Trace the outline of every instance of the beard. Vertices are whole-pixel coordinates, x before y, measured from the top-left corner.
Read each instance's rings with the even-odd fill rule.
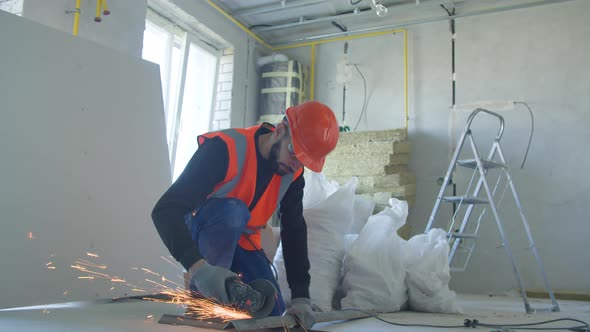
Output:
[[[280,176],[283,176],[289,173],[289,167],[283,163],[279,163],[280,150],[281,148],[282,140],[279,140],[272,145],[270,152],[270,160],[272,163],[272,169],[274,173]]]

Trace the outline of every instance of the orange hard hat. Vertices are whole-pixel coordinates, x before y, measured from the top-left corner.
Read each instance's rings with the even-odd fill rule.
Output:
[[[339,128],[336,117],[331,109],[324,104],[314,101],[309,101],[296,106],[291,107],[286,110],[286,115],[292,138],[292,144],[295,156],[304,166],[315,172],[321,172],[327,155],[336,147],[339,136]]]

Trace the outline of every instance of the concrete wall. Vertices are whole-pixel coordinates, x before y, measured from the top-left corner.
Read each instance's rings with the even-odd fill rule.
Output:
[[[521,100],[529,103],[535,115],[535,133],[525,170],[519,169],[525,150],[530,128],[530,118],[525,107],[502,112],[507,122],[504,143],[504,150],[534,236],[552,285],[559,291],[590,293],[590,268],[585,263],[585,245],[590,229],[587,219],[587,207],[590,203],[590,178],[584,166],[590,163],[586,146],[590,140],[589,131],[585,128],[590,119],[587,109],[590,104],[590,67],[585,55],[590,52],[589,33],[586,14],[590,11],[590,1],[576,1],[567,3],[457,20],[456,64],[457,68],[457,104],[486,100]],[[439,189],[436,179],[445,175],[449,160],[450,132],[455,138],[464,125],[468,112],[451,110],[451,48],[448,22],[412,26],[409,30],[410,104],[409,139],[412,145],[411,171],[417,174],[417,202],[411,210],[409,220],[415,233],[423,231]],[[401,71],[402,45],[400,36],[384,36],[349,41],[349,57],[363,70],[369,86],[369,105],[366,118],[361,119],[359,130],[403,127]],[[452,288],[466,292],[500,292],[516,288],[504,250],[498,247],[500,241],[493,221],[489,219],[483,225],[481,238],[466,273],[453,275]],[[341,118],[342,88],[336,83],[337,63],[343,56],[342,42],[317,46],[316,100],[327,102]],[[506,227],[528,289],[541,289],[543,285],[538,275],[522,229],[518,224],[518,214],[507,192],[501,208],[509,218]],[[357,72],[347,97],[347,124],[352,125],[359,115],[363,97],[362,81]],[[481,133],[477,137],[482,149],[487,149],[497,122],[478,119],[475,128]],[[286,51],[289,56],[309,64],[309,48]],[[468,178],[458,177],[458,193],[464,191]],[[442,216],[450,216],[450,206],[442,209]]]

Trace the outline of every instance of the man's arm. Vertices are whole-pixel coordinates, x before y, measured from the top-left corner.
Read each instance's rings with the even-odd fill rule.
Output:
[[[310,276],[309,272],[310,266],[308,255],[307,240],[307,227],[303,215],[303,208],[302,201],[305,182],[302,173],[290,186],[280,204],[279,213],[281,221],[281,236],[287,279],[291,291],[292,299],[297,298],[309,298],[309,294]]]
[[[215,138],[207,141],[199,147],[180,176],[159,200],[152,211],[152,218],[155,226],[161,238],[173,257],[188,271],[202,257],[185,224],[185,215],[200,205],[214,189],[217,184],[223,181],[228,168],[229,159],[227,145],[220,139]]]

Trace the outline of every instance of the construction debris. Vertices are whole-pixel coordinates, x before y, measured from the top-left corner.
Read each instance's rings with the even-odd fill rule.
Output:
[[[356,132],[342,132],[337,146],[326,160],[323,172],[328,179],[337,181],[340,185],[344,185],[353,176],[358,177],[359,183],[356,193],[375,202],[375,214],[386,207],[390,197],[394,197],[408,202],[410,206],[414,204],[416,193],[416,176],[408,170],[408,165],[410,158],[411,146],[407,139],[407,135],[404,129]],[[398,231],[401,237],[408,239],[410,230],[407,224]]]

